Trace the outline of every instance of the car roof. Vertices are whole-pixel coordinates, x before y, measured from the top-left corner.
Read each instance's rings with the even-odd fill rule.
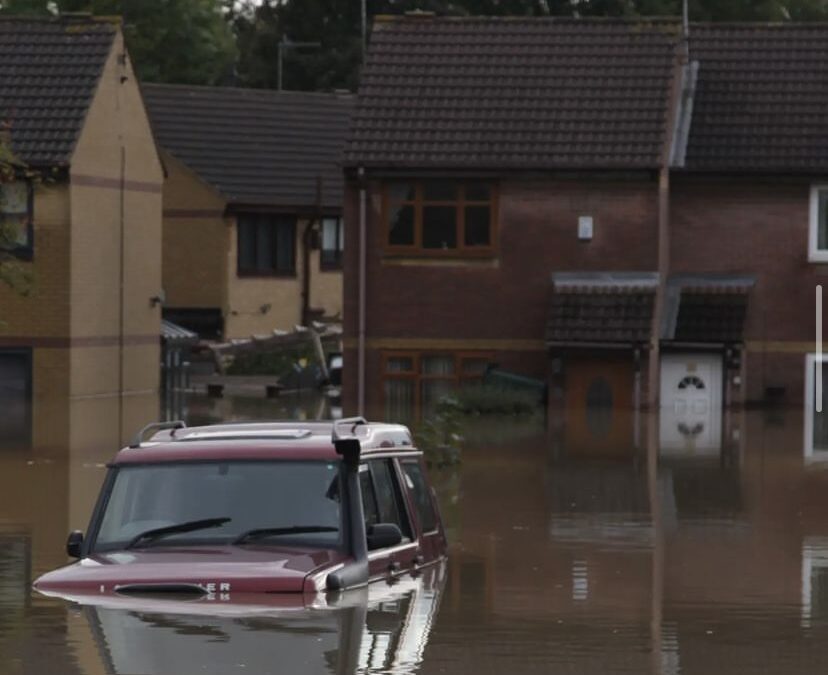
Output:
[[[113,464],[157,463],[191,461],[213,461],[243,459],[250,460],[319,460],[336,461],[340,459],[333,444],[334,428],[341,435],[343,427],[348,427],[347,433],[359,439],[362,456],[385,454],[420,454],[414,447],[410,431],[404,425],[360,422],[351,424],[352,419],[332,422],[246,422],[187,427],[180,423],[174,429],[165,424],[150,425],[140,432],[131,446],[121,450],[114,459]],[[147,441],[141,440],[141,436],[154,431]]]

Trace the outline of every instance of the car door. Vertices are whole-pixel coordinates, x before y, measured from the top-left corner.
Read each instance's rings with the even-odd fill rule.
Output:
[[[410,570],[418,555],[418,543],[413,535],[414,531],[403,498],[403,493],[391,458],[378,458],[369,460],[360,466],[360,482],[366,530],[378,523],[392,523],[398,526],[403,536],[401,543],[395,546],[368,551],[370,579],[375,579],[393,576]]]
[[[428,482],[422,458],[406,458],[400,460],[399,464],[412,512],[416,515],[417,527],[417,536],[420,545],[414,562],[416,566],[430,563],[442,557],[445,551],[446,542],[435,498]]]

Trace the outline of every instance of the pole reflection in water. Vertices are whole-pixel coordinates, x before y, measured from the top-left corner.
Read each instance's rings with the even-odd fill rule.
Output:
[[[232,603],[126,598],[102,606],[88,605],[81,609],[105,672],[115,674],[152,673],[158,675],[195,672],[223,674],[232,672],[263,673],[273,672],[348,675],[355,673],[411,673],[420,665],[445,579],[445,565],[428,568],[417,578],[406,576],[391,584],[380,583],[325,600],[316,599],[317,608],[281,610],[255,596]]]

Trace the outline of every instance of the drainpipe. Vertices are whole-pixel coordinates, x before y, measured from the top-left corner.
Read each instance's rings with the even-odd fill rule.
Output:
[[[358,301],[358,365],[357,369],[358,385],[358,415],[364,415],[365,409],[365,345],[366,323],[366,282],[367,269],[366,197],[365,174],[364,168],[360,167],[357,172],[359,185],[359,278]]]
[[[310,257],[311,239],[314,228],[318,223],[321,223],[322,201],[322,180],[321,176],[317,176],[316,187],[316,212],[314,216],[308,220],[302,235],[302,263],[303,267],[301,296],[302,300],[301,315],[301,325],[309,327],[310,321],[310,278],[311,274],[310,265]]]
[[[669,166],[662,166],[659,171],[658,178],[658,219],[657,250],[657,268],[659,277],[654,306],[653,331],[649,356],[648,403],[651,411],[655,412],[659,404],[660,374],[660,343],[661,327],[667,277],[669,273],[669,253],[670,249],[669,216],[669,205],[670,171]]]

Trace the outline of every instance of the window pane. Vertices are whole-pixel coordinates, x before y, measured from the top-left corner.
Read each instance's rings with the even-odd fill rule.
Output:
[[[470,183],[465,186],[465,201],[489,201],[491,197],[489,185],[482,183]]]
[[[338,249],[338,239],[339,219],[331,218],[325,218],[322,222],[322,247],[323,251],[334,251]]]
[[[0,213],[7,214],[27,215],[28,211],[28,184],[24,181],[15,181],[12,182],[0,184]]]
[[[456,226],[457,209],[453,206],[423,206],[423,248],[436,249],[453,249],[457,247]]]
[[[370,472],[367,469],[366,465],[361,466],[359,475],[364,517],[366,528],[379,522],[379,517],[374,490],[372,485]]]
[[[382,460],[375,460],[371,462],[378,506],[380,522],[397,524],[404,536],[411,537],[411,532],[406,519],[400,516],[405,511],[401,506],[400,492],[397,483],[397,478],[391,463],[392,460],[386,459]]]
[[[389,422],[397,422],[404,423],[413,420],[415,411],[415,381],[411,379],[387,379],[384,384],[385,414],[385,420]]]
[[[256,229],[257,225],[254,219],[246,217],[240,217],[238,221],[238,267],[239,271],[254,271],[256,267]]]
[[[449,181],[441,180],[443,181],[426,181],[423,185],[423,201],[457,201],[458,197],[458,192],[457,185]]]
[[[405,246],[414,244],[414,207],[409,205],[392,206],[389,212],[389,244],[397,246]]]
[[[391,357],[386,360],[386,372],[390,373],[407,372],[412,372],[414,368],[412,357],[402,356],[398,357]]]
[[[418,462],[413,462],[407,461],[402,463],[403,470],[406,476],[409,487],[412,490],[421,526],[424,532],[428,532],[437,528],[437,518],[430,492],[426,484],[422,469]]]
[[[270,222],[264,218],[259,218],[257,225],[256,254],[256,270],[259,272],[268,272],[274,269],[275,250],[274,231]]]
[[[394,183],[389,185],[388,192],[389,200],[393,203],[397,203],[403,201],[414,201],[416,197],[415,185],[411,183]]]
[[[490,245],[490,208],[487,206],[467,206],[465,209],[465,225],[464,242],[466,246],[486,246]]]
[[[342,244],[342,218],[325,218],[322,222],[321,262],[325,265],[339,265],[341,262]]]
[[[819,191],[818,210],[818,233],[817,231],[818,242],[817,247],[821,250],[828,249],[828,190]]]
[[[276,243],[275,270],[284,273],[293,272],[295,267],[295,220],[291,218],[279,218],[276,224]]]
[[[450,376],[454,374],[454,358],[449,355],[432,355],[428,356],[423,356],[421,360],[421,372],[425,375],[441,375]]]

